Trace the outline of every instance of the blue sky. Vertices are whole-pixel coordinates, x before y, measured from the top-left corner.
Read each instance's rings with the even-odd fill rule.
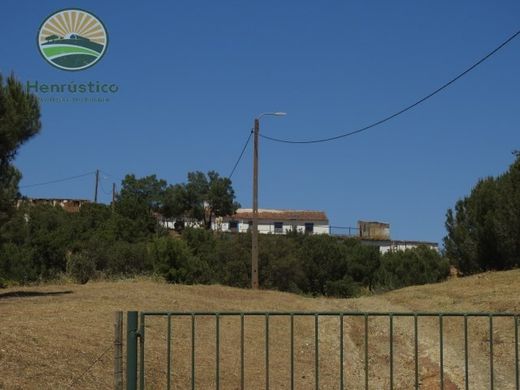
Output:
[[[141,176],[154,173],[172,183],[184,181],[188,170],[215,170],[228,175],[252,126],[254,116],[267,111],[287,111],[286,118],[262,118],[261,133],[282,138],[310,138],[331,136],[358,128],[396,111],[422,97],[463,70],[519,29],[520,1],[356,1],[285,1],[209,1],[147,2],[69,1],[35,2],[4,0],[2,6],[0,73],[14,72],[19,79],[50,83],[89,82],[117,83],[121,89],[108,103],[42,104],[42,133],[21,148],[15,163],[23,174],[22,186],[100,169],[110,174],[102,177],[101,201],[109,201],[110,184],[129,172]],[[520,89],[520,39],[516,40],[466,77],[416,109],[366,133],[335,142],[312,145],[285,145],[260,139],[260,207],[325,210],[333,225],[354,226],[358,219],[390,222],[392,238],[442,241],[446,211],[482,177],[502,173],[512,161],[511,150],[520,149],[520,114],[518,93]],[[52,67],[43,60],[36,47],[36,33],[43,20],[54,11],[74,6],[93,12],[107,25],[110,42],[106,56],[90,69],[69,73]],[[26,196],[93,198],[94,180],[93,176],[57,184],[21,189]],[[232,179],[239,203],[251,206],[251,150],[250,146]]]

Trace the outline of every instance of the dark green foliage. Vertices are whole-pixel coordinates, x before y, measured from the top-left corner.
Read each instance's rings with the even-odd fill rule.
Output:
[[[188,180],[186,184],[178,184],[168,187],[165,192],[163,212],[165,216],[172,217],[187,218],[202,221],[206,229],[211,229],[212,217],[219,217],[233,214],[240,205],[234,201],[235,195],[230,178],[221,177],[216,171],[210,171],[207,175],[199,171],[188,173]]]
[[[14,211],[14,203],[18,196],[18,184],[22,174],[11,164],[20,146],[38,133],[41,127],[39,104],[36,96],[26,92],[21,83],[12,76],[8,77],[5,83],[0,73],[0,226],[10,219]]]
[[[345,275],[342,279],[338,280],[328,281],[324,285],[325,295],[329,296],[342,297],[352,297],[358,295],[360,290],[360,285],[354,281],[350,275]]]
[[[390,251],[384,254],[381,258],[381,263],[376,275],[376,284],[379,289],[388,290],[400,288],[412,285],[416,285],[439,282],[447,278],[449,274],[449,263],[436,251],[425,246],[421,246],[416,248],[403,251]]]
[[[104,269],[107,274],[112,276],[116,275],[133,276],[146,273],[151,270],[151,265],[148,257],[147,246],[146,242],[136,242],[116,241],[107,246],[105,254],[106,268]],[[100,261],[97,257],[96,261]]]
[[[80,252],[78,253],[70,254],[67,264],[67,274],[73,278],[76,282],[82,284],[86,284],[95,274],[96,269],[94,260],[84,253]]]
[[[23,85],[12,76],[8,77],[5,84],[0,74],[0,166],[4,166],[10,163],[14,158],[19,147],[28,140],[39,132],[41,126],[39,104],[36,96],[25,91]]]
[[[517,155],[515,161],[506,173],[496,178],[487,178],[479,181],[468,196],[456,203],[454,210],[449,209],[446,218],[447,235],[444,239],[447,258],[466,274],[487,270],[502,270],[520,266],[520,156]]]
[[[157,274],[164,276],[167,281],[174,283],[184,283],[188,284],[199,283],[204,283],[208,281],[210,274],[210,270],[206,262],[193,255],[185,240],[162,237],[153,241],[150,245],[150,253],[154,269]]]

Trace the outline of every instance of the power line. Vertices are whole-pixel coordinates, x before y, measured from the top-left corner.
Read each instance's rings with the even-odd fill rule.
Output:
[[[64,178],[50,181],[32,184],[20,186],[20,188],[27,188],[32,187],[45,185],[58,183],[72,180],[87,176],[92,175],[96,173],[96,171],[91,171],[93,172],[90,172],[74,176]]]
[[[246,149],[250,141],[251,137],[253,133],[253,130],[251,130],[247,139],[237,160],[231,172],[228,177],[230,180],[233,175],[238,165],[241,160]]]
[[[424,102],[443,90],[470,72],[496,53],[519,35],[520,35],[520,30],[519,30],[490,52],[468,68],[429,94],[397,112],[359,129],[332,137],[309,140],[293,140],[276,138],[260,134],[260,136],[266,139],[277,142],[293,144],[306,144],[327,142],[354,135],[368,130],[384,123],[408,111]]]
[[[102,181],[99,182],[102,192],[106,195],[112,195],[112,192],[111,191],[107,191],[104,187]]]
[[[100,172],[116,180],[122,181],[125,179],[123,178],[122,177],[111,174],[103,170],[100,170]]]

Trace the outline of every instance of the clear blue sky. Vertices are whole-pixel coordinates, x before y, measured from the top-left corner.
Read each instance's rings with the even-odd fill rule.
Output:
[[[115,2],[92,0],[37,2],[3,0],[2,5],[0,73],[14,72],[19,79],[53,83],[100,81],[119,84],[120,92],[107,104],[42,104],[43,131],[21,149],[15,163],[23,172],[22,186],[100,169],[118,178],[129,172],[141,176],[154,173],[172,183],[184,181],[188,171],[213,169],[228,175],[258,113],[276,110],[288,112],[288,117],[262,119],[261,133],[284,138],[309,138],[330,136],[368,124],[422,97],[476,61],[520,27],[520,2],[516,1],[300,1],[296,2],[264,1],[135,1]],[[392,238],[442,241],[445,211],[469,191],[478,178],[502,173],[512,161],[511,150],[520,148],[520,39],[516,40],[466,77],[416,109],[366,133],[331,143],[312,145],[283,145],[261,139],[260,207],[325,210],[333,225],[354,225],[358,219],[390,222]],[[35,43],[37,29],[48,14],[66,7],[80,7],[96,14],[107,26],[110,42],[106,56],[95,67],[79,72],[66,72],[52,67],[42,60]],[[93,176],[63,183],[22,189],[24,196],[93,198]],[[240,204],[251,207],[251,147],[232,178]],[[114,177],[102,177],[104,191],[109,192]],[[110,197],[101,190],[101,200],[108,201]]]

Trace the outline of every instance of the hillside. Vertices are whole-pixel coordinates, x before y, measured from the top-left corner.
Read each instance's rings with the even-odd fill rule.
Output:
[[[80,388],[85,389],[112,388],[113,357],[111,347],[113,340],[113,312],[117,310],[242,311],[482,311],[520,313],[520,270],[488,273],[432,285],[411,287],[376,296],[353,299],[308,298],[286,293],[267,291],[256,292],[220,286],[191,286],[171,285],[150,280],[129,280],[113,282],[94,282],[83,285],[51,285],[0,290],[0,389]],[[494,320],[495,388],[506,389],[514,387],[514,345],[512,319],[498,319]],[[296,389],[314,388],[314,318],[295,319],[295,347]],[[272,318],[270,326],[270,388],[289,388],[288,318]],[[413,319],[394,318],[395,388],[410,389],[413,382],[413,351],[410,347],[413,337]],[[371,319],[369,328],[370,376],[371,389],[388,385],[388,319]],[[425,319],[419,323],[421,388],[430,389],[438,388],[438,319]],[[337,388],[338,363],[338,319],[320,319],[320,388]],[[463,367],[462,320],[447,318],[444,322],[446,381],[446,389],[463,388]],[[246,388],[263,388],[264,318],[252,319],[246,320]],[[166,348],[164,319],[152,319],[147,324],[147,382],[151,388],[161,388],[164,384]],[[474,319],[470,325],[470,357],[471,389],[488,388],[489,374],[487,348],[487,319]],[[238,388],[238,361],[239,322],[233,319],[222,319],[221,354],[221,389]],[[213,386],[215,340],[214,319],[204,317],[197,324],[197,388],[207,388]],[[363,383],[363,318],[345,320],[345,376],[350,383]],[[187,318],[174,320],[174,388],[187,388],[190,376],[190,322]],[[81,376],[104,350],[105,355]]]

